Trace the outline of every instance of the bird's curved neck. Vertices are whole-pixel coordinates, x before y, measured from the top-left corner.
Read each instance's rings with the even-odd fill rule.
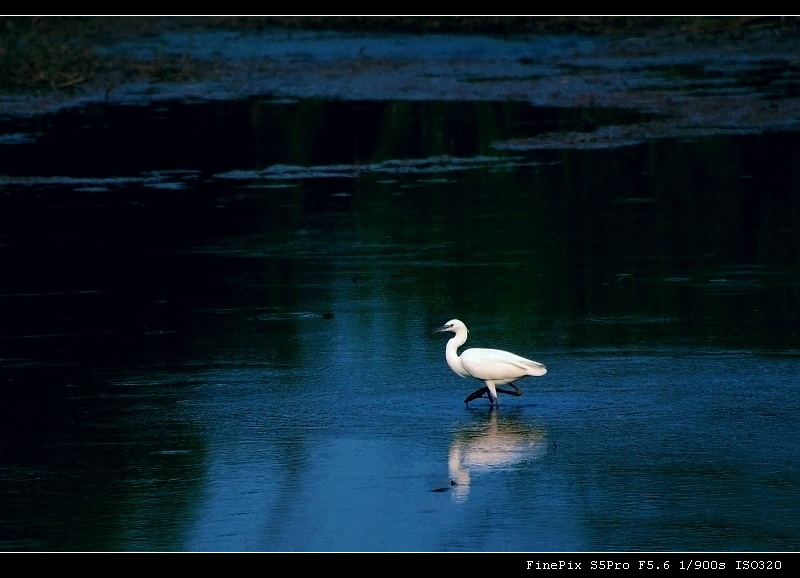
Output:
[[[464,330],[456,333],[448,342],[446,348],[446,361],[452,370],[463,377],[468,377],[469,373],[464,368],[459,357],[458,350],[465,342],[467,338],[467,334]]]

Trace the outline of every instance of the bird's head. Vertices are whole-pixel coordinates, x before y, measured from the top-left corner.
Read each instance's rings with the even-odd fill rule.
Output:
[[[450,332],[457,333],[462,331],[468,334],[468,330],[464,323],[457,319],[452,319],[439,328],[434,331],[439,332]]]

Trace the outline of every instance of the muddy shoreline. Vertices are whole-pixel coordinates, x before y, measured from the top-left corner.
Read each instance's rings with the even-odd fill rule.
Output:
[[[794,130],[800,128],[800,32],[796,19],[665,19],[438,19],[396,20],[392,23],[381,19],[297,20],[296,19],[138,18],[94,18],[5,19],[3,39],[6,82],[0,92],[0,119],[20,118],[97,106],[140,105],[161,101],[221,100],[260,97],[283,99],[521,101],[544,107],[609,107],[634,110],[648,120],[625,126],[599,126],[591,133],[542,135],[505,146],[532,148],[617,146],[652,138]],[[32,62],[26,62],[12,51],[27,46]],[[25,36],[29,24],[33,36]]]

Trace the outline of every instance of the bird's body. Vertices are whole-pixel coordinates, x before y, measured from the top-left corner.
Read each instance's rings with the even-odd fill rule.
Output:
[[[548,369],[542,364],[506,351],[496,349],[470,348],[458,355],[458,349],[466,342],[468,331],[464,323],[454,318],[436,331],[442,332],[449,331],[455,334],[448,342],[446,348],[446,360],[450,368],[461,377],[478,379],[485,382],[485,387],[475,391],[465,399],[466,404],[488,392],[491,404],[499,404],[497,397],[498,392],[519,396],[523,394],[513,382],[527,376],[543,376]],[[511,384],[515,391],[497,389],[497,385]]]

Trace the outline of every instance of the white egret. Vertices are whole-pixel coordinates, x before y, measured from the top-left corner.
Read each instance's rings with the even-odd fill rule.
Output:
[[[515,381],[526,376],[543,376],[547,370],[545,365],[502,350],[478,348],[465,349],[459,356],[458,350],[467,340],[468,330],[464,323],[457,319],[452,319],[435,332],[453,332],[454,336],[446,344],[446,360],[450,368],[461,377],[483,380],[486,385],[469,395],[465,400],[466,405],[472,400],[482,397],[486,392],[491,405],[499,405],[497,392],[518,396],[522,395],[522,391],[516,386]],[[496,386],[510,384],[515,391],[504,390]]]

